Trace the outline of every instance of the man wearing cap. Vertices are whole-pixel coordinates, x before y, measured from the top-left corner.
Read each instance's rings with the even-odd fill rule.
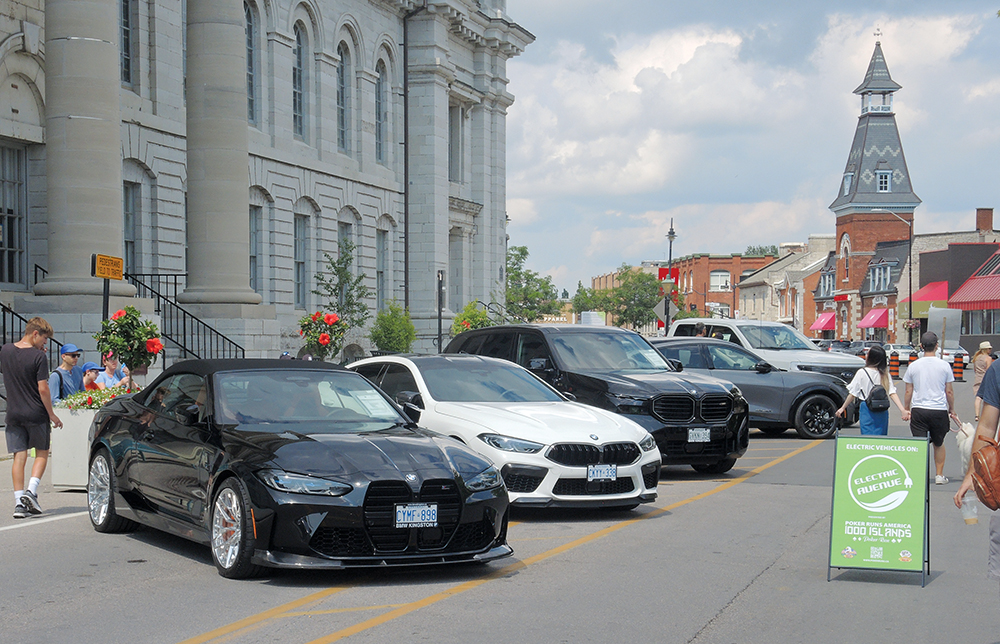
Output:
[[[974,354],[970,362],[974,372],[973,392],[975,411],[975,420],[979,420],[982,402],[982,398],[978,394],[981,384],[986,373],[993,361],[991,355],[993,347],[989,341],[984,341],[980,343],[978,351]]]
[[[952,367],[944,360],[935,355],[939,337],[933,332],[926,332],[919,338],[924,355],[908,366],[902,379],[906,385],[904,407],[910,414],[910,428],[913,436],[922,437],[930,436],[933,449],[936,472],[935,483],[940,486],[949,482],[943,474],[945,455],[944,439],[949,431],[949,418],[959,421],[955,412],[953,387],[954,377]]]
[[[77,364],[81,356],[81,350],[74,344],[68,343],[63,345],[60,352],[62,361],[60,366],[50,374],[48,382],[53,404],[68,396],[83,390],[83,371]]]

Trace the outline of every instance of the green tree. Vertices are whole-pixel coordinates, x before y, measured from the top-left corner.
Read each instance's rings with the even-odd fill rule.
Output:
[[[744,255],[749,256],[764,256],[771,255],[777,257],[779,252],[777,245],[772,244],[770,245],[748,245]]]
[[[462,311],[457,314],[450,329],[451,336],[455,336],[465,331],[475,329],[491,326],[494,324],[486,310],[480,308],[478,301],[473,300],[466,304]]]
[[[371,290],[364,283],[364,274],[354,272],[354,244],[346,240],[341,240],[338,245],[338,256],[335,258],[328,253],[324,253],[329,276],[321,272],[316,274],[317,289],[311,292],[326,300],[325,308],[329,311],[336,312],[350,328],[362,328],[372,315],[366,303],[372,296]]]
[[[526,246],[513,246],[508,249],[506,260],[506,309],[510,316],[532,322],[547,314],[559,313],[558,292],[550,276],[543,277],[538,273],[525,268],[524,264],[529,254]]]
[[[589,287],[584,287],[582,282],[578,282],[577,290],[571,301],[573,307],[573,311],[577,314],[587,311],[603,311],[606,304],[604,293]]]
[[[616,326],[625,326],[635,329],[657,320],[653,308],[662,297],[660,282],[654,274],[634,270],[627,264],[623,264],[618,270],[618,285],[607,293],[608,306],[605,310],[614,315]]]
[[[386,308],[378,312],[369,335],[370,340],[377,346],[379,350],[403,353],[408,352],[416,338],[415,328],[411,320],[408,310],[404,310],[396,301],[390,301]]]

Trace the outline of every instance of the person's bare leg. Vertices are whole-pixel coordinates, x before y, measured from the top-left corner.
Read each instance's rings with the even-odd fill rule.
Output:
[[[936,474],[939,476],[943,475],[943,469],[945,461],[945,447],[943,444],[940,446],[934,446],[934,457],[936,470]]]
[[[40,450],[36,449],[36,453],[31,472],[32,477],[40,479],[44,473],[49,455],[49,450]],[[22,475],[22,483],[23,481],[23,473]],[[23,471],[23,465],[22,467],[22,473]]]
[[[27,451],[23,451],[13,454],[12,475],[13,489],[16,491],[25,489],[24,484],[24,471],[27,459]]]

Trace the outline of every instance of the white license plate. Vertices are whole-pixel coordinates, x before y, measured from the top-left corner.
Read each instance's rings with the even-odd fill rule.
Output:
[[[688,442],[710,442],[711,438],[711,432],[710,428],[689,428],[688,433]]]
[[[395,504],[395,528],[412,528],[437,527],[438,513],[438,509],[437,504]]]
[[[588,469],[587,478],[588,482],[597,481],[615,481],[617,478],[617,464],[603,464],[601,465],[588,465]]]

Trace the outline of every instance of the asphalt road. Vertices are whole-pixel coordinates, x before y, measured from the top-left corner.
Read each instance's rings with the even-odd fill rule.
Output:
[[[707,477],[681,466],[664,470],[657,503],[629,512],[591,511],[518,511],[509,530],[514,557],[489,564],[410,570],[384,570],[331,573],[279,571],[253,581],[229,581],[217,576],[207,548],[147,529],[124,535],[99,535],[89,526],[83,493],[52,492],[44,480],[41,498],[44,516],[15,522],[7,511],[0,519],[0,643],[141,642],[437,642],[557,642],[832,643],[1000,643],[1000,587],[985,578],[988,514],[981,507],[978,525],[966,525],[951,500],[961,474],[952,437],[945,471],[952,483],[931,487],[931,571],[926,588],[913,573],[837,570],[827,582],[833,441],[802,442],[792,432],[773,438],[754,432],[749,452],[727,476]],[[957,383],[960,416],[972,418],[971,384]],[[0,497],[13,503],[4,461]],[[897,415],[889,435],[909,435]]]

